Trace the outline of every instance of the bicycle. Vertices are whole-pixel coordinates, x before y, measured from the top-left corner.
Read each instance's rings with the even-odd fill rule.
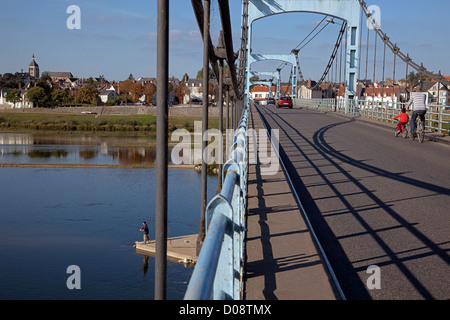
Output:
[[[425,134],[425,131],[423,123],[420,116],[417,116],[416,121],[416,129],[415,133],[410,136],[411,140],[414,141],[417,136],[419,141],[421,143],[423,143]]]
[[[403,123],[400,128],[402,130],[398,131],[396,126],[395,131],[395,137],[396,137],[401,133],[404,138],[406,139],[408,136],[408,134],[407,123]]]

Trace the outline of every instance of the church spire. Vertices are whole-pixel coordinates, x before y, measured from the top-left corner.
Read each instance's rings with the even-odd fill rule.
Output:
[[[39,78],[39,66],[35,61],[35,57],[33,53],[32,58],[32,60],[28,67],[28,72],[31,76],[35,78]]]

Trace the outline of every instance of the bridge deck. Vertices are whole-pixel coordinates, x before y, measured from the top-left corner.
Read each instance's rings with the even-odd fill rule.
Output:
[[[450,178],[450,150],[446,144],[450,139],[427,132],[427,138],[441,143],[411,141],[394,137],[394,125],[328,112],[322,112],[297,106],[293,109],[282,109],[262,105],[255,107],[270,128],[279,130],[280,152],[289,176],[320,242],[328,258],[346,298],[350,300],[433,299],[448,299],[449,231],[448,207],[450,196],[449,184]],[[249,233],[249,263],[252,268],[250,246],[260,245],[267,271],[259,269],[260,274],[265,274],[265,298],[281,298],[277,291],[285,286],[297,286],[295,275],[282,284],[278,277],[282,270],[294,270],[297,266],[288,265],[306,251],[301,245],[294,249],[298,241],[287,238],[301,228],[292,225],[297,222],[293,218],[282,232],[277,228],[295,206],[280,196],[287,191],[281,187],[274,189],[267,187],[275,182],[276,177],[258,176],[257,166],[252,173],[257,176],[249,179],[257,186],[249,185],[250,191],[257,194],[260,203],[255,204],[255,199],[249,199],[249,220],[257,211],[260,218],[248,223]],[[378,286],[374,289],[369,270],[372,265],[379,267]],[[288,252],[282,256],[278,238],[285,240]],[[277,257],[292,257],[286,264],[283,258]],[[261,257],[255,264],[263,263]],[[261,235],[253,234],[259,229]],[[279,182],[285,179],[280,175]],[[271,281],[277,282],[270,287]]]
[[[299,299],[332,300],[339,299],[332,280],[327,273],[324,262],[315,245],[310,231],[302,216],[300,209],[286,179],[283,170],[278,170],[277,175],[261,175],[261,165],[258,161],[257,165],[249,165],[248,188],[248,205],[246,255],[245,286],[244,298],[248,300],[295,300]],[[257,111],[252,105],[250,112],[250,128],[257,130],[265,128]]]

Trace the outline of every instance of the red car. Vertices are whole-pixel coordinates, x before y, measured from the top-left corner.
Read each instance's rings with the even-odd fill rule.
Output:
[[[293,104],[292,99],[290,96],[281,96],[277,102],[276,108],[282,107],[286,107],[293,108]]]

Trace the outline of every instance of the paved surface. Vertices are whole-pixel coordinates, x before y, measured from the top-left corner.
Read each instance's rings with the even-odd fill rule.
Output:
[[[283,170],[276,170],[276,175],[266,175],[264,171],[265,166],[259,163],[255,165],[249,165],[248,186],[248,209],[246,243],[245,286],[244,298],[248,300],[292,300],[299,299],[334,300],[339,298],[336,294],[332,281],[326,271],[323,260],[314,244],[312,236],[304,220],[284,174]],[[252,106],[250,116],[250,128],[258,129],[265,129],[258,114]]]
[[[194,234],[195,235],[190,235],[174,237],[167,239],[167,258],[172,261],[187,264],[194,264],[197,262],[196,247],[196,242],[198,235]],[[145,245],[143,241],[135,243],[136,252],[149,255],[155,255],[155,240],[151,240],[147,243]]]
[[[395,138],[393,124],[381,124],[368,120],[301,108],[287,109],[259,106],[261,112],[271,128],[280,130],[280,152],[304,207],[337,277],[347,299],[450,299],[450,279],[449,275],[450,225],[449,213],[450,197],[450,149],[448,137],[434,136],[440,143],[426,141],[422,144],[399,137]],[[380,268],[380,289],[370,289],[367,285],[372,279],[367,271],[372,264]],[[268,207],[283,208],[285,203],[275,200],[271,205],[266,203],[271,199],[266,192],[260,200]],[[264,227],[271,231],[276,227],[268,220]],[[273,251],[278,250],[272,236],[270,243]]]

